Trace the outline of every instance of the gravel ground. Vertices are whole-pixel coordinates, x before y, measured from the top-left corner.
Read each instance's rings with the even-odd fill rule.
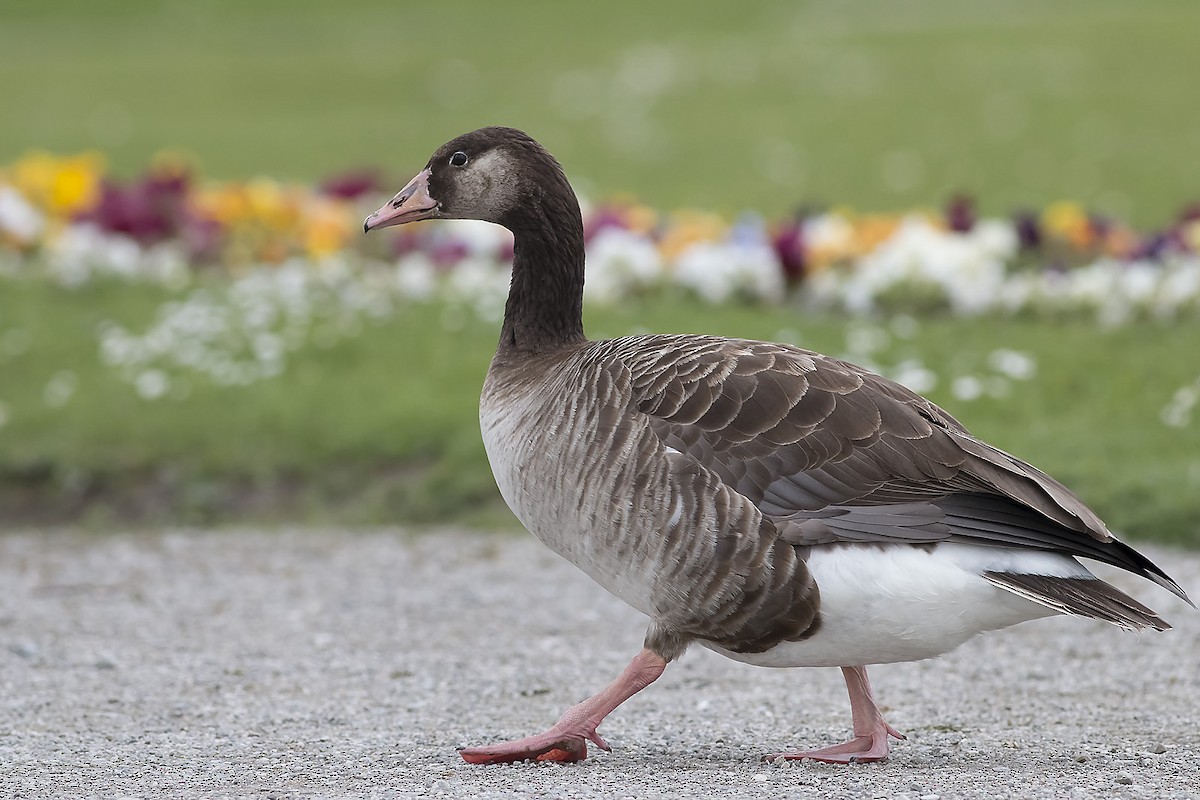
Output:
[[[756,670],[694,647],[659,682],[618,710],[600,729],[614,749],[576,765],[467,766],[454,748],[533,733],[553,723],[564,708],[609,682],[640,647],[644,620],[528,537],[445,531],[434,533],[241,530],[105,536],[33,532],[0,536],[0,797],[389,797],[710,798],[1200,797],[1200,614],[1144,581],[1119,580],[1178,626],[1165,634],[1130,635],[1099,623],[1055,617],[976,639],[948,656],[928,662],[876,667],[871,676],[890,723],[909,734],[886,763],[868,765],[762,764],[760,753],[837,742],[849,734],[849,707],[838,670]],[[1200,595],[1200,556],[1150,549],[1183,585]]]

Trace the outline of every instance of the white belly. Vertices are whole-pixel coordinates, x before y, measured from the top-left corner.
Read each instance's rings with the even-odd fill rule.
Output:
[[[945,653],[979,633],[1055,614],[1053,610],[996,587],[980,575],[985,571],[1011,571],[1046,575],[1090,577],[1090,573],[1075,560],[1060,555],[1032,552],[1012,552],[996,548],[945,542],[930,550],[903,546],[881,548],[869,546],[814,548],[807,563],[820,589],[821,626],[815,635],[800,642],[784,642],[766,653],[741,654],[706,645],[733,659],[761,666],[782,667],[807,666],[853,666],[924,659]]]

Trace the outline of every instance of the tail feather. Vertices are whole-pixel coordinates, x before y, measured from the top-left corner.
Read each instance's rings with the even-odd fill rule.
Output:
[[[983,576],[996,586],[1063,613],[1087,617],[1109,622],[1127,630],[1150,628],[1161,631],[1171,629],[1170,625],[1149,608],[1102,580],[1095,578],[1067,577],[989,571]]]

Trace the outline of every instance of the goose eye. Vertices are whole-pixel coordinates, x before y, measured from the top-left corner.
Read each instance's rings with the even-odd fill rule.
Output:
[[[453,166],[460,167],[465,165],[468,160],[467,154],[461,151],[456,151],[450,158],[449,163]]]

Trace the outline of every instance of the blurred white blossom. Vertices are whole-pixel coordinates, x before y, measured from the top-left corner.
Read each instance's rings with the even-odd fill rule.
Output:
[[[1160,418],[1165,425],[1176,428],[1184,428],[1190,424],[1195,408],[1200,402],[1200,374],[1192,383],[1181,387],[1174,393],[1170,401],[1160,412]]]
[[[75,393],[78,381],[74,372],[67,370],[60,370],[53,375],[43,389],[43,401],[46,406],[52,408],[59,408],[67,404]]]
[[[925,394],[933,390],[938,384],[938,377],[936,373],[927,367],[918,359],[905,359],[886,372],[889,378],[919,394]]]
[[[1030,353],[1004,348],[999,348],[992,351],[987,357],[988,365],[997,372],[1009,378],[1020,380],[1029,380],[1035,376],[1037,367],[1036,359]]]
[[[973,375],[962,375],[954,378],[951,383],[951,392],[955,399],[962,401],[971,401],[983,396],[985,390],[984,383],[977,377]]]
[[[783,275],[774,252],[766,243],[697,243],[686,248],[675,263],[673,274],[675,281],[711,303],[722,303],[737,297],[775,303],[781,299],[784,291]]]
[[[11,186],[0,185],[0,233],[8,234],[20,242],[27,243],[35,241],[41,234],[45,227],[45,220],[41,213],[29,203],[21,193]]]
[[[584,296],[586,301],[611,304],[658,284],[665,278],[664,265],[658,248],[647,238],[619,228],[607,228],[597,233],[588,245]]]

